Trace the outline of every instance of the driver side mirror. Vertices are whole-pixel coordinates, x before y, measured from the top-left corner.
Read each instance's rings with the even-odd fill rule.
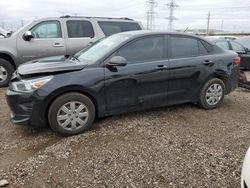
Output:
[[[250,49],[246,48],[245,47],[245,51],[246,53],[250,52]]]
[[[120,56],[115,56],[111,58],[108,63],[105,64],[107,68],[108,67],[112,67],[123,66],[123,67],[127,65],[127,61],[124,57]]]
[[[35,37],[33,36],[31,31],[26,31],[23,36],[24,40],[29,41],[33,38]]]

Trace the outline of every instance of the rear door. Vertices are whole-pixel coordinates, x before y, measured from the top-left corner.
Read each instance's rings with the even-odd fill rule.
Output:
[[[85,47],[90,43],[94,42],[98,39],[93,27],[92,23],[88,20],[87,20],[80,18],[76,18],[74,19],[65,19],[64,22],[66,30],[66,38],[67,50],[66,48],[67,55],[72,55],[79,51]]]
[[[39,58],[46,57],[50,56],[65,55],[66,51],[65,45],[65,41],[62,30],[62,25],[60,21],[58,20],[47,20],[49,21],[45,21],[38,23],[29,29],[31,31],[34,38],[29,41],[25,41],[21,35],[18,36],[17,43],[18,54],[20,62],[24,62]]]
[[[169,60],[170,64],[169,77],[169,85],[168,98],[169,104],[174,104],[179,103],[188,102],[196,98],[199,91],[205,79],[208,77],[212,70],[215,62],[215,57],[209,55],[208,50],[205,46],[205,41],[202,41],[193,37],[178,35],[169,35],[169,55],[170,59]]]
[[[124,112],[134,109],[138,109],[159,106],[166,104],[168,77],[168,66],[167,53],[166,53],[164,36],[158,35],[156,36],[148,36],[133,41],[123,47],[115,53],[115,55],[124,57],[128,63],[125,67],[116,67],[116,69],[111,69],[105,68],[105,94],[107,109],[110,114]]]

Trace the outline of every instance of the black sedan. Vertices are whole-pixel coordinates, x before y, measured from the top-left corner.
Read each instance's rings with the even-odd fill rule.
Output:
[[[216,44],[218,46],[226,50],[231,50],[237,53],[238,53],[239,57],[241,58],[241,62],[240,67],[243,69],[250,70],[250,53],[249,49],[245,47],[241,44],[233,40],[223,39],[215,39],[217,40],[213,40]]]
[[[213,109],[221,105],[225,94],[232,92],[237,86],[240,59],[236,53],[222,49],[204,39],[191,35],[177,33],[159,32],[135,31],[116,34],[98,42],[67,59],[63,58],[59,61],[52,58],[22,65],[16,71],[6,92],[6,98],[11,110],[11,121],[16,124],[40,127],[49,125],[55,131],[64,135],[72,135],[81,133],[90,128],[95,118],[156,107],[173,105],[183,103],[193,103],[198,104],[205,109]]]

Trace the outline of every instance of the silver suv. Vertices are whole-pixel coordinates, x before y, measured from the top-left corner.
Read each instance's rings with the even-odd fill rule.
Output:
[[[36,20],[17,31],[10,36],[0,40],[0,86],[4,86],[8,85],[11,76],[15,69],[22,63],[36,59],[50,56],[67,55],[72,55],[88,45],[100,39],[113,34],[126,31],[139,30],[143,29],[141,23],[128,18],[115,18],[93,17],[77,17],[65,16],[58,18],[47,18]]]

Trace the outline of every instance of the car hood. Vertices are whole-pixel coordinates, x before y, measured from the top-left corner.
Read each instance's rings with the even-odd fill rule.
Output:
[[[19,66],[17,72],[21,75],[29,75],[45,73],[53,73],[60,72],[75,71],[80,70],[86,67],[89,64],[86,62],[79,62],[76,60],[74,61],[64,57],[65,56],[56,56],[52,57],[35,60],[30,62],[28,62]]]

